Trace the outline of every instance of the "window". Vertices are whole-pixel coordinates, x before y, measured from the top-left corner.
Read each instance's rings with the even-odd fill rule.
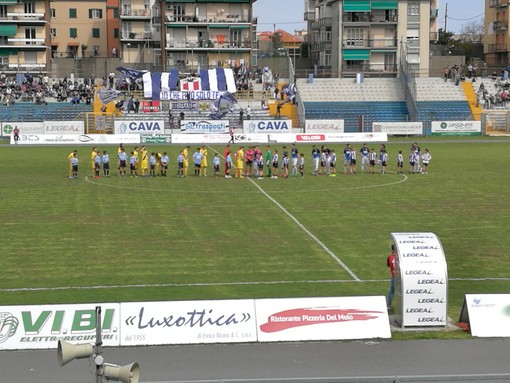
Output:
[[[69,11],[69,18],[77,18],[77,12],[76,8],[70,8]]]
[[[119,38],[119,30],[118,28],[114,28],[113,31],[113,37],[115,38]]]
[[[113,8],[113,17],[114,19],[118,19],[119,17],[119,9],[117,8]]]
[[[89,18],[92,19],[101,19],[102,17],[102,9],[89,9]]]
[[[69,30],[69,34],[70,38],[77,38],[77,28],[70,28]]]
[[[55,38],[57,35],[56,28],[50,28],[50,34],[51,38]]]
[[[418,3],[409,3],[408,6],[408,15],[411,16],[417,16],[421,13],[419,11],[420,9],[420,4]]]
[[[346,46],[364,46],[364,36],[363,29],[361,28],[347,28],[346,33],[347,37],[345,43]]]
[[[55,8],[51,8],[50,11],[50,17],[52,18],[56,18],[56,10]]]
[[[98,28],[92,28],[92,37],[95,38],[100,38],[100,29]]]
[[[25,38],[27,39],[26,44],[27,45],[35,45],[35,41],[32,40],[36,38],[36,28],[34,27],[26,27],[25,30]]]

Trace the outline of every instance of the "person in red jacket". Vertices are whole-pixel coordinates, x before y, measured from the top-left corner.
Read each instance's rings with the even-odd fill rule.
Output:
[[[392,302],[394,294],[395,288],[395,271],[396,253],[395,246],[393,243],[391,247],[391,252],[387,259],[387,266],[389,267],[391,276],[390,287],[387,297],[387,308],[389,311],[392,307]]]

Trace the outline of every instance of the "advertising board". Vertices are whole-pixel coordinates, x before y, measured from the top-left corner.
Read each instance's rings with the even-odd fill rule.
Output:
[[[115,120],[114,125],[114,134],[139,134],[143,133],[164,134],[165,127],[164,120],[147,120]]]
[[[510,294],[466,294],[462,310],[467,310],[471,333],[474,337],[510,337]]]
[[[291,133],[292,127],[292,120],[283,119],[279,120],[243,120],[243,133],[247,134],[268,133]]]
[[[84,134],[84,121],[43,121],[43,134]]]
[[[305,122],[305,133],[344,133],[344,119],[330,120],[311,120],[307,119]]]
[[[390,135],[423,135],[423,122],[373,122],[372,127],[372,132],[384,132]]]
[[[258,341],[260,342],[350,339],[390,338],[391,334],[385,298],[381,296],[361,297],[306,298],[282,299],[260,299],[255,301],[258,330]]]
[[[126,143],[131,144],[140,143],[140,134],[83,134],[79,135],[63,134],[59,135],[45,134],[21,134],[17,145],[42,145],[46,144],[51,145],[65,145],[102,144],[113,144]],[[14,144],[13,136],[12,135],[9,143]]]
[[[391,233],[397,251],[396,264],[396,285],[395,292],[401,303],[396,313],[402,327],[415,326],[447,326],[447,303],[448,283],[447,266],[442,246],[436,235],[432,233]]]
[[[43,134],[43,122],[2,122],[2,136],[11,136],[13,131],[17,126],[21,134]]]
[[[481,121],[431,121],[431,135],[436,136],[476,136],[481,135],[482,130],[481,127]]]
[[[229,129],[229,120],[184,120],[180,122],[180,129],[181,133],[192,134],[217,133],[228,133]]]

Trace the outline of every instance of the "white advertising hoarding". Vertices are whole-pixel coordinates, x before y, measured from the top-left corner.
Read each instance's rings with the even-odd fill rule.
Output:
[[[140,143],[140,134],[125,134],[121,135],[117,134],[84,134],[78,135],[62,134],[58,135],[42,134],[21,134],[18,144],[25,145],[65,145],[102,144],[115,144],[124,143],[133,144]],[[11,136],[10,143],[14,144],[13,136]]]
[[[258,330],[258,342],[319,340],[350,339],[391,338],[391,333],[385,298],[384,296],[366,297],[306,298],[282,299],[261,299],[255,301]]]
[[[114,123],[114,134],[146,134],[148,133],[153,134],[165,134],[165,129],[164,120],[116,120]]]
[[[84,127],[84,121],[43,121],[43,134],[82,134],[85,132]]]
[[[466,136],[474,136],[481,135],[482,130],[481,127],[481,121],[431,121],[431,135],[449,136],[453,135]]]
[[[473,336],[482,337],[510,337],[510,294],[466,294],[463,309],[467,309],[471,333]]]
[[[95,304],[81,304],[79,305],[51,305],[29,306],[0,306],[0,349],[4,350],[35,349],[49,349],[57,347],[58,340],[74,343],[95,343],[96,335],[96,319]],[[101,303],[102,339],[105,346],[120,346],[119,332],[120,324],[120,305],[116,303]]]
[[[17,127],[20,131],[20,135],[23,134],[43,134],[43,122],[2,122],[2,136],[8,136],[12,135],[13,130]]]
[[[396,313],[403,327],[412,326],[447,326],[447,305],[448,283],[447,266],[442,246],[436,235],[432,233],[391,233],[397,250],[396,266],[396,281],[395,294],[401,299],[401,304]]]
[[[122,346],[135,345],[190,344],[209,343],[229,343],[252,342],[257,341],[257,333],[254,300],[220,300],[218,301],[190,301],[168,302],[122,303],[122,312],[121,329],[122,337],[121,342]]]
[[[423,122],[373,122],[372,127],[372,132],[384,132],[390,135],[423,135]]]
[[[184,120],[180,122],[180,129],[181,133],[190,134],[194,134],[217,133],[228,133],[229,129],[229,120]]]
[[[291,133],[292,127],[292,120],[284,119],[279,119],[275,120],[243,120],[243,132],[247,134],[267,133]]]
[[[350,143],[359,142],[363,143],[374,142],[388,142],[387,133],[303,133],[299,134],[287,133],[289,134],[282,133],[277,134],[269,134],[269,142],[274,143],[291,143],[296,142],[329,143],[327,142],[336,143]]]
[[[311,120],[307,119],[305,123],[305,133],[344,133],[344,120],[340,119],[336,120]]]

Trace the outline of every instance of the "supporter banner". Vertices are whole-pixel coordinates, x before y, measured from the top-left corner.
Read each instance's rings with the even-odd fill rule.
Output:
[[[243,120],[243,132],[246,133],[291,133],[292,125],[292,120],[283,119],[281,120]]]
[[[365,297],[308,298],[284,299],[263,299],[254,301],[257,317],[258,342],[351,339],[390,338],[391,334],[385,299],[383,296]]]
[[[481,121],[431,121],[431,135],[444,136],[458,135],[461,136],[474,136],[481,135]]]
[[[183,101],[181,102],[170,102],[170,109],[175,110],[196,110],[198,109],[198,105],[199,103],[195,101]]]
[[[91,134],[73,135],[69,134],[53,135],[45,134],[47,135],[39,134],[41,135],[33,134],[21,134],[18,144],[27,145],[42,145],[46,144],[59,145],[71,145],[75,144],[79,145],[88,144],[110,144],[129,143],[140,144],[140,134]],[[11,136],[10,144],[14,144],[13,136]]]
[[[280,133],[276,134],[269,134],[269,143],[285,143],[302,142],[331,143],[350,143],[359,142],[363,143],[374,142],[388,142],[387,133],[315,133],[289,134]]]
[[[149,100],[144,100],[140,102],[140,108],[142,112],[146,113],[157,112],[161,111],[161,105],[160,101],[156,100],[152,101],[153,100],[147,101]]]
[[[84,134],[84,121],[43,121],[43,134]]]
[[[214,91],[190,91],[186,92],[176,91],[170,91],[166,92],[162,91],[160,94],[160,100],[165,101],[170,101],[174,100],[178,101],[181,100],[185,101],[206,100],[215,100],[219,98],[221,94],[226,92]]]
[[[471,335],[479,337],[510,337],[510,294],[466,294],[462,308],[461,321],[469,320]],[[467,318],[462,320],[462,316],[466,316],[464,310],[467,310]]]
[[[305,122],[305,133],[344,133],[344,120],[341,119],[337,120],[308,120],[308,118]]]
[[[391,233],[397,250],[396,267],[397,272],[395,292],[397,297],[396,301],[400,300],[401,304],[396,311],[398,319],[402,326],[447,326],[447,305],[448,283],[447,266],[442,246],[436,235],[432,233]]]
[[[17,127],[20,131],[20,135],[23,134],[43,134],[43,122],[3,122],[2,125],[2,136],[8,136],[12,135],[13,130]]]
[[[149,133],[164,134],[165,125],[164,124],[164,120],[115,120],[114,123],[114,134]]]
[[[156,134],[152,135],[148,134],[142,134],[140,137],[140,143],[145,144],[156,144],[171,143],[171,135],[169,134]]]
[[[96,331],[96,318],[95,305],[89,304],[82,304],[78,305],[51,305],[29,306],[0,306],[0,350],[38,349],[48,349],[57,347],[58,340],[74,343],[95,343]],[[120,324],[120,305],[115,303],[101,303],[102,313],[102,339],[105,346],[120,346],[119,332]]]
[[[191,133],[195,134],[214,133],[228,133],[229,129],[229,120],[204,120],[196,121],[188,120],[184,120],[180,122],[180,129],[181,133]]]
[[[390,135],[423,135],[423,122],[373,122],[372,127],[372,132],[384,132]]]
[[[122,315],[120,331],[122,335],[121,346],[142,345],[185,344],[256,342],[257,335],[254,300],[219,300],[217,301],[190,301],[135,303],[122,303]]]

